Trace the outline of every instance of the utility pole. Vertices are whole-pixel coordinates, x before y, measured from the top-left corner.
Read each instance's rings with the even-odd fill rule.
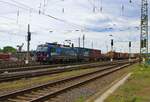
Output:
[[[129,63],[131,60],[131,41],[129,41]]]
[[[113,51],[113,47],[114,43],[113,44],[113,39],[111,39],[111,51]]]
[[[78,39],[78,44],[80,49],[80,36]]]
[[[147,59],[148,53],[148,4],[147,0],[142,0],[141,9],[141,29],[140,44],[140,51],[141,59],[139,59],[143,61],[144,64]]]
[[[80,36],[78,39],[79,49],[77,51],[77,59],[79,62],[80,58]]]
[[[91,45],[92,47],[93,50],[93,40]]]
[[[108,54],[108,45],[106,45],[106,50]]]
[[[27,35],[28,33],[27,38],[27,57],[26,64],[30,63],[29,62],[30,53],[29,55],[30,46],[31,36],[30,28],[30,24],[28,24],[28,30]]]
[[[24,46],[24,43],[21,44],[23,45],[17,45],[18,49],[17,53],[18,55],[19,60],[22,61],[23,59],[21,54],[23,46]]]
[[[113,49],[114,43],[112,38],[111,41],[111,53],[112,53],[111,57],[111,61],[113,61]]]
[[[83,35],[83,49],[85,46],[85,35]]]

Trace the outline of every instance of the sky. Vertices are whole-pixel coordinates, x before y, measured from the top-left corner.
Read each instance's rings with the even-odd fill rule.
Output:
[[[128,52],[128,42],[132,40],[132,52],[139,52],[140,32],[139,26],[140,26],[140,7],[141,0],[133,0],[130,4],[129,0],[0,0],[0,42],[0,49],[7,45],[15,47],[24,43],[23,50],[26,50],[27,43],[26,39],[27,33],[27,25],[30,24],[30,30],[32,35],[30,44],[31,50],[35,50],[38,44],[43,44],[46,42],[57,42],[63,44],[67,44],[66,40],[71,40],[75,46],[78,46],[78,40],[80,36],[81,40],[84,34],[85,36],[85,47],[92,48],[92,42],[93,44],[93,48],[102,50],[104,52],[110,51],[110,40],[114,38],[114,50],[124,52]],[[150,18],[150,8],[149,10],[149,20]],[[81,41],[81,47],[82,45],[82,40]],[[148,0],[149,5],[150,1]]]

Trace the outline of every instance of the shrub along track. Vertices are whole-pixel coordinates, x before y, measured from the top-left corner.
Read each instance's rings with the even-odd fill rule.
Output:
[[[12,93],[6,95],[0,96],[0,100],[3,102],[40,102],[52,99],[56,99],[54,98],[57,97],[61,94],[65,93],[67,91],[77,87],[85,84],[92,81],[97,79],[108,75],[124,68],[130,65],[131,64],[121,64],[123,65],[106,66],[97,70],[92,72],[88,72],[81,75],[72,76],[72,77],[59,80],[57,80],[53,82],[48,83],[38,86],[27,89],[21,90],[16,92],[12,92]],[[63,100],[58,100],[61,102],[66,102]]]

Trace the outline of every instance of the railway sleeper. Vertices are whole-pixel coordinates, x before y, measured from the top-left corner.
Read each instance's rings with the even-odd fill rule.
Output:
[[[5,102],[28,102],[24,100],[14,99],[10,99],[12,98],[8,99],[9,100]]]
[[[36,95],[40,95],[38,96],[43,95],[48,92],[46,91],[41,90],[39,92],[39,90],[28,94]]]
[[[47,93],[49,91],[47,90],[41,90],[37,91],[37,93],[42,95],[43,94]]]
[[[24,101],[27,102],[28,102],[39,97],[40,96],[35,97],[31,97],[30,95],[29,97],[22,95],[24,96],[17,96],[16,99],[20,100],[20,102]]]
[[[39,97],[39,95],[35,94],[26,94],[23,96],[30,97]]]
[[[17,96],[16,99],[30,101],[28,100],[34,99],[29,97],[28,97],[24,95],[22,96]]]
[[[58,98],[54,98],[49,101],[47,102],[60,102],[60,99]],[[65,100],[63,101],[65,102]]]
[[[80,85],[83,83],[81,82],[86,82],[93,79],[94,78],[96,78],[100,76],[103,76],[103,73],[102,75],[96,74],[98,75],[91,76],[91,78],[90,79],[85,77],[86,78],[81,79],[80,81],[75,79],[72,84],[72,80],[65,81],[63,84],[63,85],[59,83],[56,84],[51,86],[51,87],[47,89],[47,86],[46,88],[42,88],[36,91],[31,91],[29,94],[29,95],[35,93],[36,95],[40,95],[35,97],[31,97],[31,100],[29,101],[33,102],[37,102],[37,101],[36,97],[39,97],[39,99],[44,100],[46,98],[47,100],[48,97],[46,96],[50,96],[52,99],[52,96],[55,96],[59,93],[57,92],[62,93],[60,92],[67,90],[65,89],[70,89],[76,85]],[[44,92],[44,93],[39,92],[40,90]],[[20,101],[18,102],[22,102],[24,101]],[[28,96],[27,99],[29,99]],[[120,69],[119,67],[118,69]],[[43,91],[44,90],[46,91]]]

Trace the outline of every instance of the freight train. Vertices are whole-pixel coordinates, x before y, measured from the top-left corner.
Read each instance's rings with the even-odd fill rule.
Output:
[[[11,55],[7,53],[0,53],[0,61],[9,61],[11,57]]]
[[[109,58],[109,59],[113,58],[111,59],[118,60],[129,59],[129,56],[132,60],[133,59],[139,58],[139,54],[135,53],[130,53],[132,54],[119,52],[111,51],[109,52],[106,54],[105,53],[105,57]]]
[[[48,43],[40,45],[37,47],[36,54],[36,60],[39,62],[56,62],[54,63],[61,62],[67,62],[84,61],[99,61],[101,58],[101,50],[91,49],[85,48],[75,47],[71,47],[64,45],[52,43]]]
[[[107,54],[103,54],[102,55],[101,50],[85,48],[77,47],[72,47],[64,45],[53,43],[48,43],[44,44],[38,45],[36,52],[36,61],[41,62],[50,62],[54,63],[67,62],[75,62],[79,61],[77,62],[94,61],[103,61],[103,60],[107,61],[111,59],[112,57],[115,60],[120,60],[127,59],[129,58],[129,54],[127,53],[111,52],[105,53]],[[134,56],[135,58],[135,55],[131,55]]]
[[[124,53],[112,51],[109,52],[105,55],[110,58],[120,60],[124,59],[128,59],[129,58],[129,54],[128,53]]]

